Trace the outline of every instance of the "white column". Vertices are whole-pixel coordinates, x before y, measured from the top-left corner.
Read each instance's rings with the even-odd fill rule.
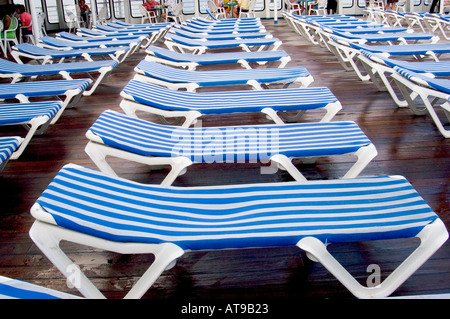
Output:
[[[90,3],[91,15],[90,20],[91,18],[91,26],[95,25],[97,22],[97,13],[96,2],[95,0],[91,0]]]
[[[32,17],[32,31],[35,42],[36,43],[38,43],[41,36],[41,28],[39,24],[39,21],[34,3],[35,0],[28,0],[29,2],[30,13]]]

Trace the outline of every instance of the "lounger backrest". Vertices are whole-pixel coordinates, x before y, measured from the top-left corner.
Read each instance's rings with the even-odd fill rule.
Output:
[[[409,79],[414,82],[430,87],[450,95],[450,80],[447,79],[433,78],[414,72],[398,67],[393,68],[401,75]]]
[[[4,84],[0,84],[0,98],[15,98],[17,94],[22,94],[26,96],[38,96],[59,95],[63,94],[69,90],[84,90],[92,83],[92,79],[77,79],[73,80],[43,81],[28,82],[20,83]]]
[[[56,115],[56,114],[61,108],[63,104],[61,101],[50,101],[48,102],[20,103],[6,104],[0,104],[0,125],[8,125],[15,124],[26,123],[33,118],[37,116],[47,116],[49,119]]]
[[[18,149],[20,145],[23,140],[21,137],[14,136],[8,137],[10,136],[6,137],[0,137],[0,165],[10,158],[13,153]]]

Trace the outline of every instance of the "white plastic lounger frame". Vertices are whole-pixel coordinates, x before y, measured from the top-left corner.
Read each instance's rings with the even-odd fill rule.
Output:
[[[34,79],[39,76],[60,75],[66,80],[73,80],[71,73],[83,73],[90,77],[94,81],[88,89],[84,90],[83,95],[87,96],[91,95],[102,82],[107,78],[114,68],[118,65],[117,61],[110,60],[102,61],[63,63],[42,65],[20,64],[5,60],[0,59],[0,78],[10,78],[12,84],[20,80],[33,78]],[[97,74],[94,79],[93,74]]]
[[[152,61],[165,64],[176,67],[181,67],[186,68],[189,70],[195,70],[197,66],[236,63],[247,69],[252,69],[250,63],[255,62],[261,65],[267,64],[270,68],[275,62],[279,62],[278,68],[283,68],[292,58],[284,51],[270,51],[248,52],[215,53],[207,53],[199,55],[187,53],[181,53],[154,46],[149,46],[146,51],[147,55],[145,58],[148,61]]]
[[[396,72],[391,75],[400,89],[410,108],[416,114],[422,114],[426,111],[431,117],[439,131],[445,138],[450,138],[450,130],[446,129],[435,109],[438,102],[443,104],[439,105],[444,113],[446,121],[450,121],[450,80],[447,79],[431,78],[426,74],[420,74],[397,67],[395,67]],[[419,104],[415,101],[418,96],[423,103]]]
[[[371,80],[375,85],[379,91],[388,91],[391,96],[398,107],[407,107],[408,105],[407,101],[399,97],[391,83],[392,79],[389,76],[396,72],[393,67],[397,66],[416,72],[443,76],[450,76],[450,62],[445,61],[421,62],[413,62],[390,59],[383,56],[385,55],[375,54],[362,50],[360,55],[358,56]],[[417,95],[414,91],[411,96],[413,100]]]
[[[62,80],[46,81],[24,82],[8,84],[0,84],[0,99],[17,99],[21,103],[29,103],[31,98],[47,97],[52,96],[57,96],[62,102],[62,106],[58,113],[53,118],[51,124],[54,124],[59,118],[67,107],[73,107],[79,100],[82,96],[83,91],[92,84],[92,80],[88,79],[77,79],[75,80]]]
[[[21,59],[22,57],[27,58],[41,62],[41,64],[54,63],[52,62],[59,63],[65,62],[66,59],[82,59],[88,61],[94,61],[93,57],[101,57],[108,56],[113,60],[121,63],[130,55],[131,51],[130,47],[119,47],[97,48],[70,50],[58,50],[43,48],[34,45],[23,43],[12,47],[11,54],[17,63],[24,63]]]
[[[204,87],[234,85],[248,85],[257,90],[262,90],[264,86],[271,84],[283,84],[285,87],[296,84],[300,84],[300,87],[307,87],[313,82],[313,78],[306,68],[302,67],[269,68],[249,69],[216,70],[200,71],[194,71],[176,68],[150,61],[142,60],[134,69],[136,73],[134,79],[143,82],[151,83],[167,87],[174,90],[185,89],[193,93],[197,88]]]
[[[3,136],[5,137],[0,137],[0,172],[3,171],[9,160],[14,153],[14,152],[20,148],[20,146],[24,139],[22,137],[16,136]]]
[[[134,80],[130,80],[128,84],[122,89],[121,96],[125,99],[119,104],[126,114],[137,117],[137,111],[155,114],[163,117],[172,119],[172,124],[180,118],[184,118],[183,127],[189,127],[197,121],[200,117],[212,114],[223,114],[253,112],[260,112],[277,124],[283,124],[286,122],[297,122],[306,111],[318,110],[326,112],[319,122],[329,122],[343,106],[328,88],[321,87],[313,88],[279,89],[256,91],[248,90],[225,92],[210,92],[196,93],[171,90],[160,86]],[[298,112],[294,115],[286,114],[289,111]]]
[[[41,286],[29,283],[21,280],[13,279],[2,276],[0,276],[0,299],[31,299],[35,300],[48,299],[82,299],[81,297]]]
[[[87,168],[83,168],[72,164],[64,166],[30,210],[36,220],[30,231],[30,236],[36,245],[65,276],[70,278],[73,262],[59,246],[61,240],[122,254],[152,253],[156,259],[124,298],[141,298],[159,277],[164,270],[172,268],[185,251],[199,251],[215,249],[243,249],[249,247],[266,247],[297,246],[306,251],[309,257],[320,262],[352,293],[359,298],[382,298],[391,294],[433,255],[449,237],[444,224],[414,189],[407,180],[401,177],[376,177],[320,181],[193,187],[181,187],[141,184],[109,176]],[[372,287],[362,286],[327,250],[326,245],[341,242],[409,238],[420,238],[420,245],[381,283]],[[105,298],[98,288],[81,271],[77,287],[86,298]],[[352,200],[352,208],[342,204]],[[312,216],[311,207],[313,202],[316,210]],[[234,213],[237,205],[241,214]],[[317,200],[324,197],[328,200]]]
[[[64,103],[57,101],[51,101],[49,102],[23,103],[7,104],[0,104],[0,125],[23,125],[28,131],[27,135],[23,139],[18,149],[14,151],[10,158],[12,159],[16,159],[20,157],[34,135],[39,135],[43,134],[50,124],[53,118],[60,113]]]
[[[441,17],[430,14],[424,16],[424,23],[428,29],[430,33],[432,33],[443,37],[445,40],[450,41],[450,21],[446,19],[441,18]]]
[[[105,159],[109,156],[116,157],[152,166],[163,165],[170,165],[172,169],[161,184],[169,185],[191,165],[196,163],[247,162],[274,163],[287,172],[297,181],[306,181],[306,179],[294,165],[292,159],[299,158],[309,161],[318,157],[338,155],[354,155],[358,158],[343,177],[357,177],[377,154],[375,147],[354,122],[330,122],[281,125],[263,125],[228,127],[186,128],[160,125],[131,117],[125,114],[109,110],[102,113],[86,134],[90,141],[86,147],[86,152],[99,169],[116,177],[117,175]],[[261,167],[261,173],[274,173],[278,170],[274,167]],[[207,144],[219,140],[223,141],[212,146]]]
[[[370,75],[364,67],[364,65],[360,66],[361,61],[358,57],[362,54],[360,50],[366,50],[370,52],[382,53],[386,56],[414,56],[420,61],[422,61],[424,57],[429,57],[436,61],[439,61],[438,56],[444,53],[450,53],[450,45],[446,43],[424,44],[392,45],[368,45],[353,43],[346,40],[340,37],[332,36],[330,37],[329,46],[330,50],[336,57],[343,68],[347,71],[354,71],[361,81],[367,81],[371,79]]]

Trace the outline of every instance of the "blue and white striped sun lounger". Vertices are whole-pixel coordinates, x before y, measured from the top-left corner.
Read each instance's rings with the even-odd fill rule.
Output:
[[[187,25],[182,24],[180,25],[176,25],[172,28],[178,28],[192,33],[196,33],[212,35],[219,34],[233,34],[248,33],[252,32],[261,33],[266,33],[266,29],[263,27],[246,28],[242,29],[236,28],[231,29],[227,28],[226,29],[220,28],[198,28]]]
[[[184,117],[185,121],[182,126],[189,127],[199,118],[206,115],[254,112],[260,112],[278,124],[285,124],[280,116],[289,121],[296,120],[306,111],[318,110],[327,112],[319,121],[328,123],[341,108],[341,104],[328,88],[320,87],[314,88],[280,89],[257,91],[248,90],[225,92],[211,92],[195,93],[183,91],[175,91],[159,86],[134,80],[130,80],[128,84],[122,90],[121,95],[124,99],[120,105],[124,112],[137,118],[136,110],[159,115],[167,118]],[[298,117],[291,118],[283,113],[287,111],[299,111]]]
[[[93,30],[101,32],[106,32],[110,33],[110,32],[126,34],[133,34],[143,32],[163,32],[170,28],[170,26],[162,27],[164,26],[154,26],[146,28],[121,28],[113,27],[106,25],[93,25]]]
[[[428,33],[406,32],[391,33],[367,34],[355,34],[348,32],[344,32],[334,31],[334,34],[343,38],[351,42],[355,42],[363,44],[365,43],[388,42],[393,45],[393,42],[403,44],[408,44],[408,41],[413,41],[430,40],[430,43],[436,43],[439,41],[439,37],[433,35]]]
[[[74,106],[81,97],[84,90],[92,84],[92,80],[88,79],[77,79],[73,80],[63,80],[45,81],[25,82],[6,84],[0,84],[0,99],[17,99],[21,103],[30,103],[30,98],[51,97],[55,96],[62,100],[62,106],[58,113],[53,117],[52,124],[53,124],[58,120],[65,108]]]
[[[144,35],[151,35],[154,33],[159,31],[160,29],[158,28],[154,30],[152,29],[144,30],[134,30],[129,32],[109,31],[101,31],[101,30],[85,28],[82,27],[77,29],[77,35],[84,36],[97,37],[101,38],[106,37],[138,37]]]
[[[432,74],[434,76],[450,76],[450,62],[448,61],[415,62],[392,59],[379,54],[368,52],[361,49],[361,53],[358,57],[364,66],[366,71],[370,76],[371,80],[375,85],[379,91],[387,90],[390,94],[396,104],[400,107],[405,107],[409,105],[406,100],[402,99],[398,96],[391,83],[392,79],[389,77],[396,72],[393,68],[399,67],[418,73]]]
[[[209,20],[199,17],[198,17],[187,20],[185,23],[187,25],[212,28],[221,27],[247,27],[262,26],[260,18],[251,18],[229,19]]]
[[[421,114],[428,112],[439,131],[445,138],[450,138],[450,130],[446,129],[441,120],[440,117],[444,117],[447,122],[450,121],[450,80],[447,78],[432,78],[424,74],[416,73],[396,66],[394,68],[396,72],[391,75],[402,93],[412,111],[416,114]],[[437,110],[441,111],[445,114],[438,114]],[[420,104],[417,100],[417,98],[421,100]]]
[[[282,166],[296,181],[305,181],[306,179],[290,160],[297,158],[314,158],[349,154],[357,156],[357,160],[343,177],[356,177],[370,162],[377,154],[375,147],[354,122],[299,123],[286,125],[261,125],[190,128],[162,125],[135,118],[122,113],[108,110],[102,113],[89,129],[86,135],[90,141],[85,150],[93,161],[102,171],[116,175],[113,169],[106,161],[106,157],[111,156],[146,164],[150,166],[161,165],[170,165],[172,169],[162,183],[169,186],[189,165],[207,163],[274,163]],[[277,165],[269,167],[264,166],[260,169],[262,174],[276,173]]]
[[[124,47],[97,48],[68,50],[57,50],[45,48],[25,43],[24,43],[13,46],[12,49],[11,54],[17,63],[23,63],[21,57],[37,60],[43,64],[51,63],[55,62],[56,63],[64,62],[65,59],[83,59],[87,61],[94,61],[93,57],[103,57],[107,56],[111,59],[121,63],[130,55],[131,51],[130,46]]]
[[[111,36],[107,35],[99,36],[94,37],[94,36],[83,35],[79,35],[67,32],[68,31],[62,31],[57,33],[56,32],[56,36],[62,39],[73,41],[94,42],[102,41],[125,40],[132,40],[139,41],[139,42],[146,38],[146,36],[142,35],[129,35],[127,34]]]
[[[113,20],[115,21],[109,23],[113,23],[115,27],[130,28],[142,28],[144,29],[156,27],[169,27],[173,25],[173,23],[169,22],[149,23],[130,23],[119,20]]]
[[[435,61],[439,61],[438,57],[443,54],[450,53],[450,43],[419,44],[409,44],[408,46],[402,45],[370,45],[348,42],[348,46],[349,46],[355,49],[362,50],[373,53],[380,53],[386,56],[414,56],[420,61],[426,56],[432,57]]]
[[[197,32],[210,34],[229,33],[238,33],[242,32],[246,33],[253,32],[267,32],[263,25],[245,26],[238,26],[240,25],[232,26],[220,26],[214,27],[202,26],[194,24],[183,24],[178,26],[178,25],[174,26],[192,32]]]
[[[88,42],[111,41],[135,41],[139,43],[139,48],[146,48],[151,42],[153,38],[146,35],[127,35],[125,34],[121,36],[106,36],[100,37],[96,36],[96,37],[85,35],[80,35],[71,33],[64,31],[56,33],[57,38],[60,38],[64,40],[84,42]]]
[[[176,34],[183,37],[190,39],[211,40],[230,40],[243,39],[274,38],[270,33],[254,32],[229,33],[212,34],[187,31],[179,28],[172,28],[169,30],[169,34]]]
[[[248,69],[252,69],[250,63],[257,63],[260,65],[268,63],[271,67],[274,62],[280,62],[278,68],[283,68],[292,58],[284,51],[269,51],[247,52],[222,52],[201,54],[181,53],[155,46],[149,46],[146,51],[147,55],[145,58],[148,61],[153,61],[177,67],[182,67],[191,70],[195,70],[197,66],[237,63],[243,67]]]
[[[334,36],[330,36],[328,44],[329,49],[336,57],[346,71],[354,71],[362,81],[366,81],[370,80],[370,74],[367,73],[365,69],[362,69],[357,65],[361,63],[360,57],[362,49],[373,53],[382,53],[387,56],[392,55],[404,56],[408,55],[417,57],[420,61],[423,55],[431,57],[437,61],[438,60],[437,56],[446,52],[450,52],[450,45],[442,43],[395,45],[368,45],[355,43],[343,38]]]
[[[297,246],[308,253],[309,257],[320,262],[352,293],[359,298],[381,298],[390,295],[436,252],[448,240],[448,233],[444,224],[405,178],[386,176],[336,180],[216,186],[182,187],[155,185],[147,185],[109,176],[91,169],[70,164],[63,167],[32,207],[31,212],[35,220],[30,232],[31,238],[40,249],[66,277],[72,276],[73,263],[58,244],[63,240],[122,254],[151,253],[155,255],[155,261],[127,294],[125,298],[140,298],[148,290],[164,271],[174,266],[177,259],[187,251]],[[379,285],[370,288],[362,285],[325,249],[328,244],[377,240],[392,240],[418,237],[418,247]],[[81,272],[78,290],[87,298],[104,298],[104,294]]]
[[[49,36],[46,36],[39,38],[40,43],[39,46],[41,46],[57,50],[88,49],[97,48],[120,47],[122,46],[129,47],[132,53],[139,47],[140,41],[130,40],[122,40],[106,41],[90,42],[70,41],[62,39]]]
[[[92,94],[95,90],[108,76],[118,64],[118,61],[108,60],[102,61],[82,62],[51,64],[42,65],[24,64],[20,64],[5,60],[0,59],[0,78],[10,78],[12,83],[25,79],[28,79],[32,77],[52,75],[60,75],[67,80],[73,80],[71,73],[85,73],[93,79],[94,79],[93,75],[98,74],[90,88],[84,90],[83,95],[87,96]]]
[[[11,155],[11,159],[16,159],[20,157],[34,135],[39,134],[43,134],[50,124],[53,119],[57,116],[59,117],[63,107],[63,103],[59,101],[50,101],[48,102],[22,103],[6,104],[0,104],[0,126],[7,125],[22,125],[27,128],[28,132],[22,140],[20,147]]]
[[[183,53],[192,51],[192,53],[201,54],[209,50],[225,49],[238,48],[248,52],[257,50],[255,48],[260,51],[268,49],[275,51],[279,48],[282,43],[278,38],[258,38],[244,39],[222,40],[211,40],[193,39],[170,33],[167,33],[164,38],[165,39],[164,43],[170,50],[177,51],[177,50]]]
[[[3,136],[5,137],[0,137],[0,172],[3,171],[9,160],[14,153],[20,146],[23,141],[23,138],[18,136]]]
[[[301,87],[306,87],[313,82],[313,78],[306,68],[302,67],[269,68],[253,69],[245,69],[198,71],[194,71],[176,68],[150,61],[142,60],[135,68],[136,75],[134,79],[144,82],[152,83],[164,86],[174,90],[183,89],[193,92],[200,87],[204,87],[234,85],[249,85],[256,90],[262,90],[262,85],[281,83],[287,86],[295,83],[299,83]]]
[[[409,28],[403,27],[393,27],[384,26],[380,27],[363,27],[347,28],[333,27],[329,28],[324,26],[323,30],[327,32],[332,33],[335,31],[342,32],[347,32],[353,34],[377,34],[392,33],[407,32]]]
[[[423,17],[423,21],[430,33],[437,34],[442,37],[449,42],[450,38],[450,21],[448,18],[438,14],[427,14]]]
[[[124,25],[123,23],[119,23],[116,21],[114,22],[107,22],[106,25],[119,31],[123,31],[124,30],[128,31],[139,30],[145,30],[162,29],[170,27],[174,24],[170,22],[151,23],[149,24],[142,24]]]
[[[81,299],[81,297],[74,295],[62,292],[20,280],[8,278],[0,275],[0,299],[31,299],[35,300],[44,299]]]

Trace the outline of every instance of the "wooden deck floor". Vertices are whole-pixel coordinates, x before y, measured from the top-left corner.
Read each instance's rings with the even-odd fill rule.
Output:
[[[337,97],[344,106],[334,120],[355,120],[376,146],[379,154],[371,164],[363,171],[362,175],[402,175],[406,177],[447,225],[450,226],[449,193],[450,167],[450,141],[441,137],[429,116],[415,116],[407,109],[398,109],[386,92],[378,92],[372,84],[361,82],[354,73],[346,72],[326,49],[312,45],[291,30],[283,19],[275,26],[272,20],[263,21],[269,30],[283,41],[282,48],[293,57],[288,66],[305,66],[314,77],[313,86],[327,86]],[[77,294],[76,290],[68,288],[64,278],[29,239],[28,231],[34,219],[28,214],[31,206],[63,164],[73,163],[96,168],[83,150],[87,142],[84,133],[104,109],[119,110],[120,91],[133,75],[133,67],[144,57],[144,53],[138,53],[119,66],[93,96],[82,98],[75,108],[66,110],[57,124],[49,128],[44,135],[35,137],[20,159],[10,162],[0,176],[2,189],[0,193],[2,206],[0,213],[0,275],[21,279],[45,286]],[[353,298],[341,284],[320,265],[309,261],[301,251],[293,247],[286,248],[256,249],[186,253],[174,268],[164,273],[145,297],[162,300],[206,300],[210,299],[251,301],[266,300],[295,300],[305,298],[332,299]],[[121,298],[151,262],[152,256],[117,255],[67,243],[63,245],[104,293],[109,298]],[[364,284],[368,276],[367,265],[379,264],[383,276],[393,270],[418,243],[408,240],[331,245],[328,249]],[[284,181],[291,178],[281,171],[271,175],[260,175],[258,165],[231,164],[227,165],[198,165],[190,168],[186,174],[178,178],[175,184],[184,186]],[[450,243],[446,244],[392,295],[397,296],[450,293]],[[338,178],[351,164],[344,158],[322,159],[315,165],[299,166],[309,179]],[[122,176],[144,182],[158,182],[164,172],[149,172],[146,167],[118,161],[117,166]],[[213,116],[204,120],[203,125],[266,123],[266,120],[255,114],[222,117]],[[1,134],[24,132],[11,127],[1,127]],[[314,114],[306,116],[305,121],[315,120]]]

